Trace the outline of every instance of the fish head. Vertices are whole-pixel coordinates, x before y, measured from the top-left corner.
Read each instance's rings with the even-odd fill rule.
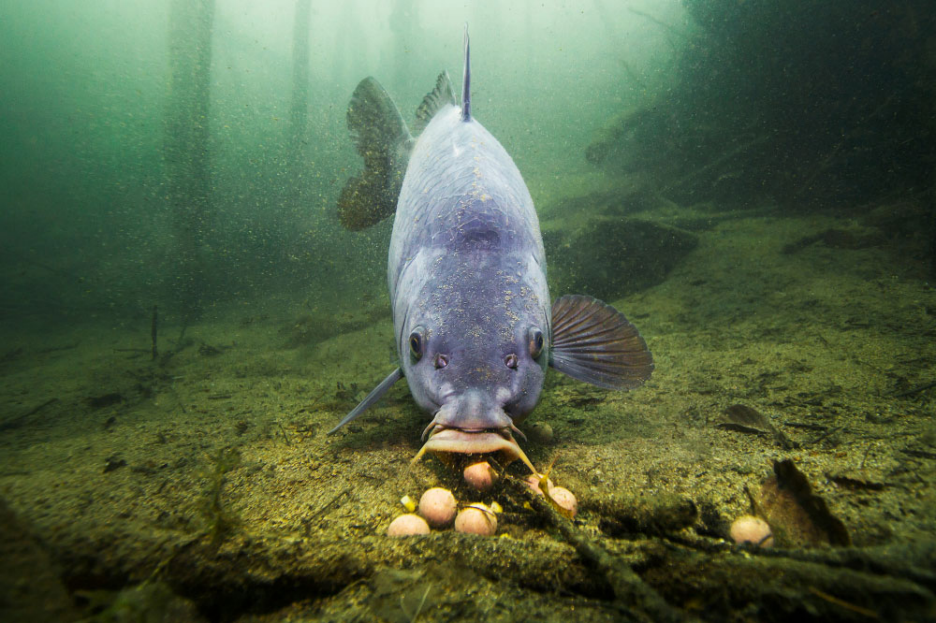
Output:
[[[458,260],[452,272],[441,270],[424,285],[402,328],[400,349],[405,376],[415,400],[434,417],[422,436],[428,441],[421,452],[475,454],[498,453],[506,463],[519,458],[529,463],[512,434],[520,432],[516,427],[536,405],[543,386],[548,361],[549,307],[544,275],[517,270],[516,261],[489,266],[482,257],[473,262]]]

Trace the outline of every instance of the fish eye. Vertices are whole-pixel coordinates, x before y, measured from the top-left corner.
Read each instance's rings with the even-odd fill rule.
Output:
[[[411,355],[416,362],[421,359],[423,355],[424,343],[423,335],[425,330],[418,326],[409,336],[409,346]]]
[[[529,329],[528,338],[528,342],[530,355],[534,360],[542,354],[545,344],[544,336],[541,330],[535,327]]]

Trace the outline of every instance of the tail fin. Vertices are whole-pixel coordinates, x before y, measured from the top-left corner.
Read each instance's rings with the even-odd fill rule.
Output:
[[[413,140],[399,111],[389,95],[375,79],[368,77],[360,82],[354,92],[347,113],[347,121],[352,140],[358,152],[364,159],[364,171],[348,180],[338,199],[338,212],[341,223],[347,229],[355,231],[370,227],[394,213]]]
[[[462,120],[467,121],[471,120],[470,89],[470,47],[468,26],[466,22],[464,36],[464,69],[463,78],[462,101]]]

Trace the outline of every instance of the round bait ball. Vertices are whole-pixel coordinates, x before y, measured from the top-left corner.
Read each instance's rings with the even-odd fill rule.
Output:
[[[540,487],[540,477],[534,475],[530,475],[525,479],[525,484],[536,493],[540,495],[544,495]],[[554,487],[551,479],[547,479],[547,488],[551,491]]]
[[[442,527],[451,523],[455,518],[457,508],[456,501],[452,493],[445,489],[436,487],[428,490],[421,496],[418,508],[418,513],[433,527]]]
[[[464,469],[463,476],[466,482],[475,489],[482,492],[489,490],[498,481],[498,475],[488,462],[484,461],[470,465]]]
[[[462,533],[475,534],[485,536],[492,536],[496,533],[497,527],[497,517],[488,507],[482,504],[474,504],[461,510],[458,514],[455,520],[455,530]]]
[[[748,515],[745,515],[735,520],[732,524],[730,530],[730,535],[736,544],[749,543],[763,547],[771,547],[774,541],[771,529],[768,523],[760,518]]]
[[[417,515],[413,514],[405,514],[394,519],[387,529],[387,535],[393,537],[398,537],[416,535],[429,534],[430,530],[429,526],[425,520]]]
[[[548,444],[553,440],[554,434],[551,425],[545,422],[535,422],[528,427],[527,432],[529,438],[533,441],[540,444]]]
[[[572,517],[576,516],[577,510],[577,500],[573,493],[564,487],[552,487],[549,491],[550,496],[554,502],[564,509],[570,512]]]

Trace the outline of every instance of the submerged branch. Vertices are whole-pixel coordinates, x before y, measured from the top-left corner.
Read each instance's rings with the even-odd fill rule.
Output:
[[[726,151],[722,155],[703,166],[678,179],[664,187],[660,193],[665,193],[681,186],[687,182],[732,159],[746,152],[753,147],[767,141],[771,137],[768,135],[762,135]]]
[[[535,494],[519,481],[507,481],[512,483],[517,492],[521,492],[534,509],[562,534],[563,538],[571,544],[580,556],[604,574],[611,586],[617,600],[629,609],[635,609],[649,621],[662,622],[680,622],[694,620],[678,609],[670,605],[631,568],[627,563],[604,548],[595,540],[579,529],[569,520],[559,514],[546,500],[543,496]]]

